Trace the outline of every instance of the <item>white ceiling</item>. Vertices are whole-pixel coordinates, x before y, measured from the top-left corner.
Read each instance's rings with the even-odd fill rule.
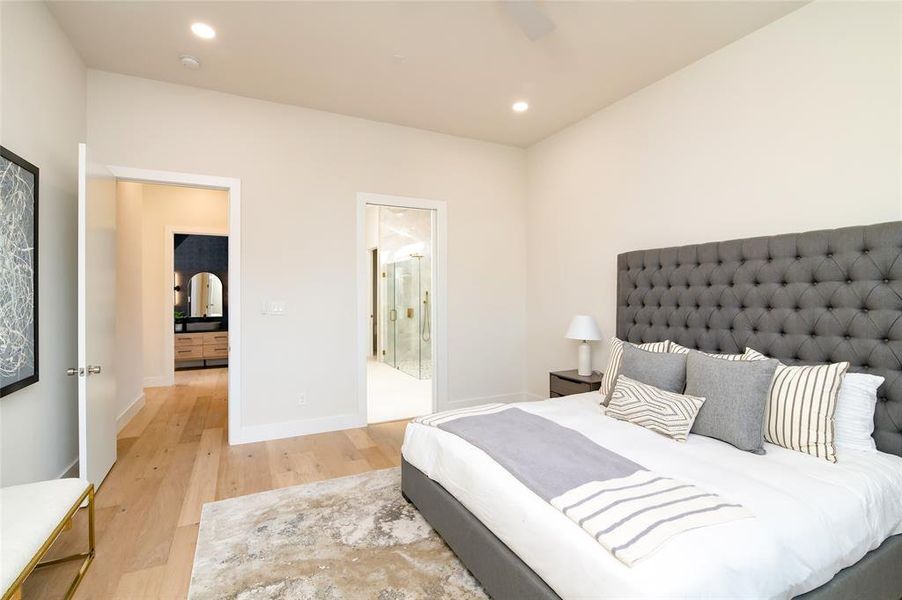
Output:
[[[541,5],[557,29],[532,43],[500,2],[194,2],[70,1],[50,3],[51,10],[89,67],[513,145],[527,146],[798,8],[803,2],[781,1],[630,1],[546,2]],[[218,36],[210,42],[193,37],[188,27],[196,20],[214,25]],[[179,64],[180,53],[199,57],[203,68],[192,72]],[[514,115],[510,104],[519,99],[529,100],[530,111]]]

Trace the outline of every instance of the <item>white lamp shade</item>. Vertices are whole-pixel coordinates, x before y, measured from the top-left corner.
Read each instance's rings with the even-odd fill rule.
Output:
[[[596,341],[602,339],[602,332],[593,317],[586,315],[578,315],[573,317],[565,336],[566,338],[579,340]]]

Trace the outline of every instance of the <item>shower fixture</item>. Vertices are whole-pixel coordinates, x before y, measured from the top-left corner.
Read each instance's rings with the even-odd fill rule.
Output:
[[[427,289],[424,294],[423,305],[423,311],[421,319],[421,332],[420,330],[421,339],[425,342],[429,342],[431,339],[431,325],[429,292]],[[424,254],[415,253],[411,253],[410,257],[418,260],[424,258]]]
[[[429,342],[431,339],[431,325],[430,308],[429,291],[426,289],[423,302],[423,311],[421,327],[421,339],[425,342]]]

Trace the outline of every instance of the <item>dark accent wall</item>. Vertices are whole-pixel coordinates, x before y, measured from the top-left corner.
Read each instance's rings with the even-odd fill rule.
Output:
[[[208,272],[218,275],[223,285],[223,320],[227,323],[228,313],[228,236],[175,234],[174,239],[174,259],[175,271],[179,276],[179,280],[183,293],[179,295],[180,302],[175,309],[187,314],[187,289],[190,278],[197,273]]]

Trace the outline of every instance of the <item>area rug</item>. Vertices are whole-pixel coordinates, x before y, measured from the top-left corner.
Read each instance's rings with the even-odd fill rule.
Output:
[[[412,505],[403,500],[400,490],[400,469],[393,468],[234,498],[204,505],[202,513],[189,595],[190,600],[227,599],[254,600],[275,599],[356,600],[487,599],[479,585]]]

